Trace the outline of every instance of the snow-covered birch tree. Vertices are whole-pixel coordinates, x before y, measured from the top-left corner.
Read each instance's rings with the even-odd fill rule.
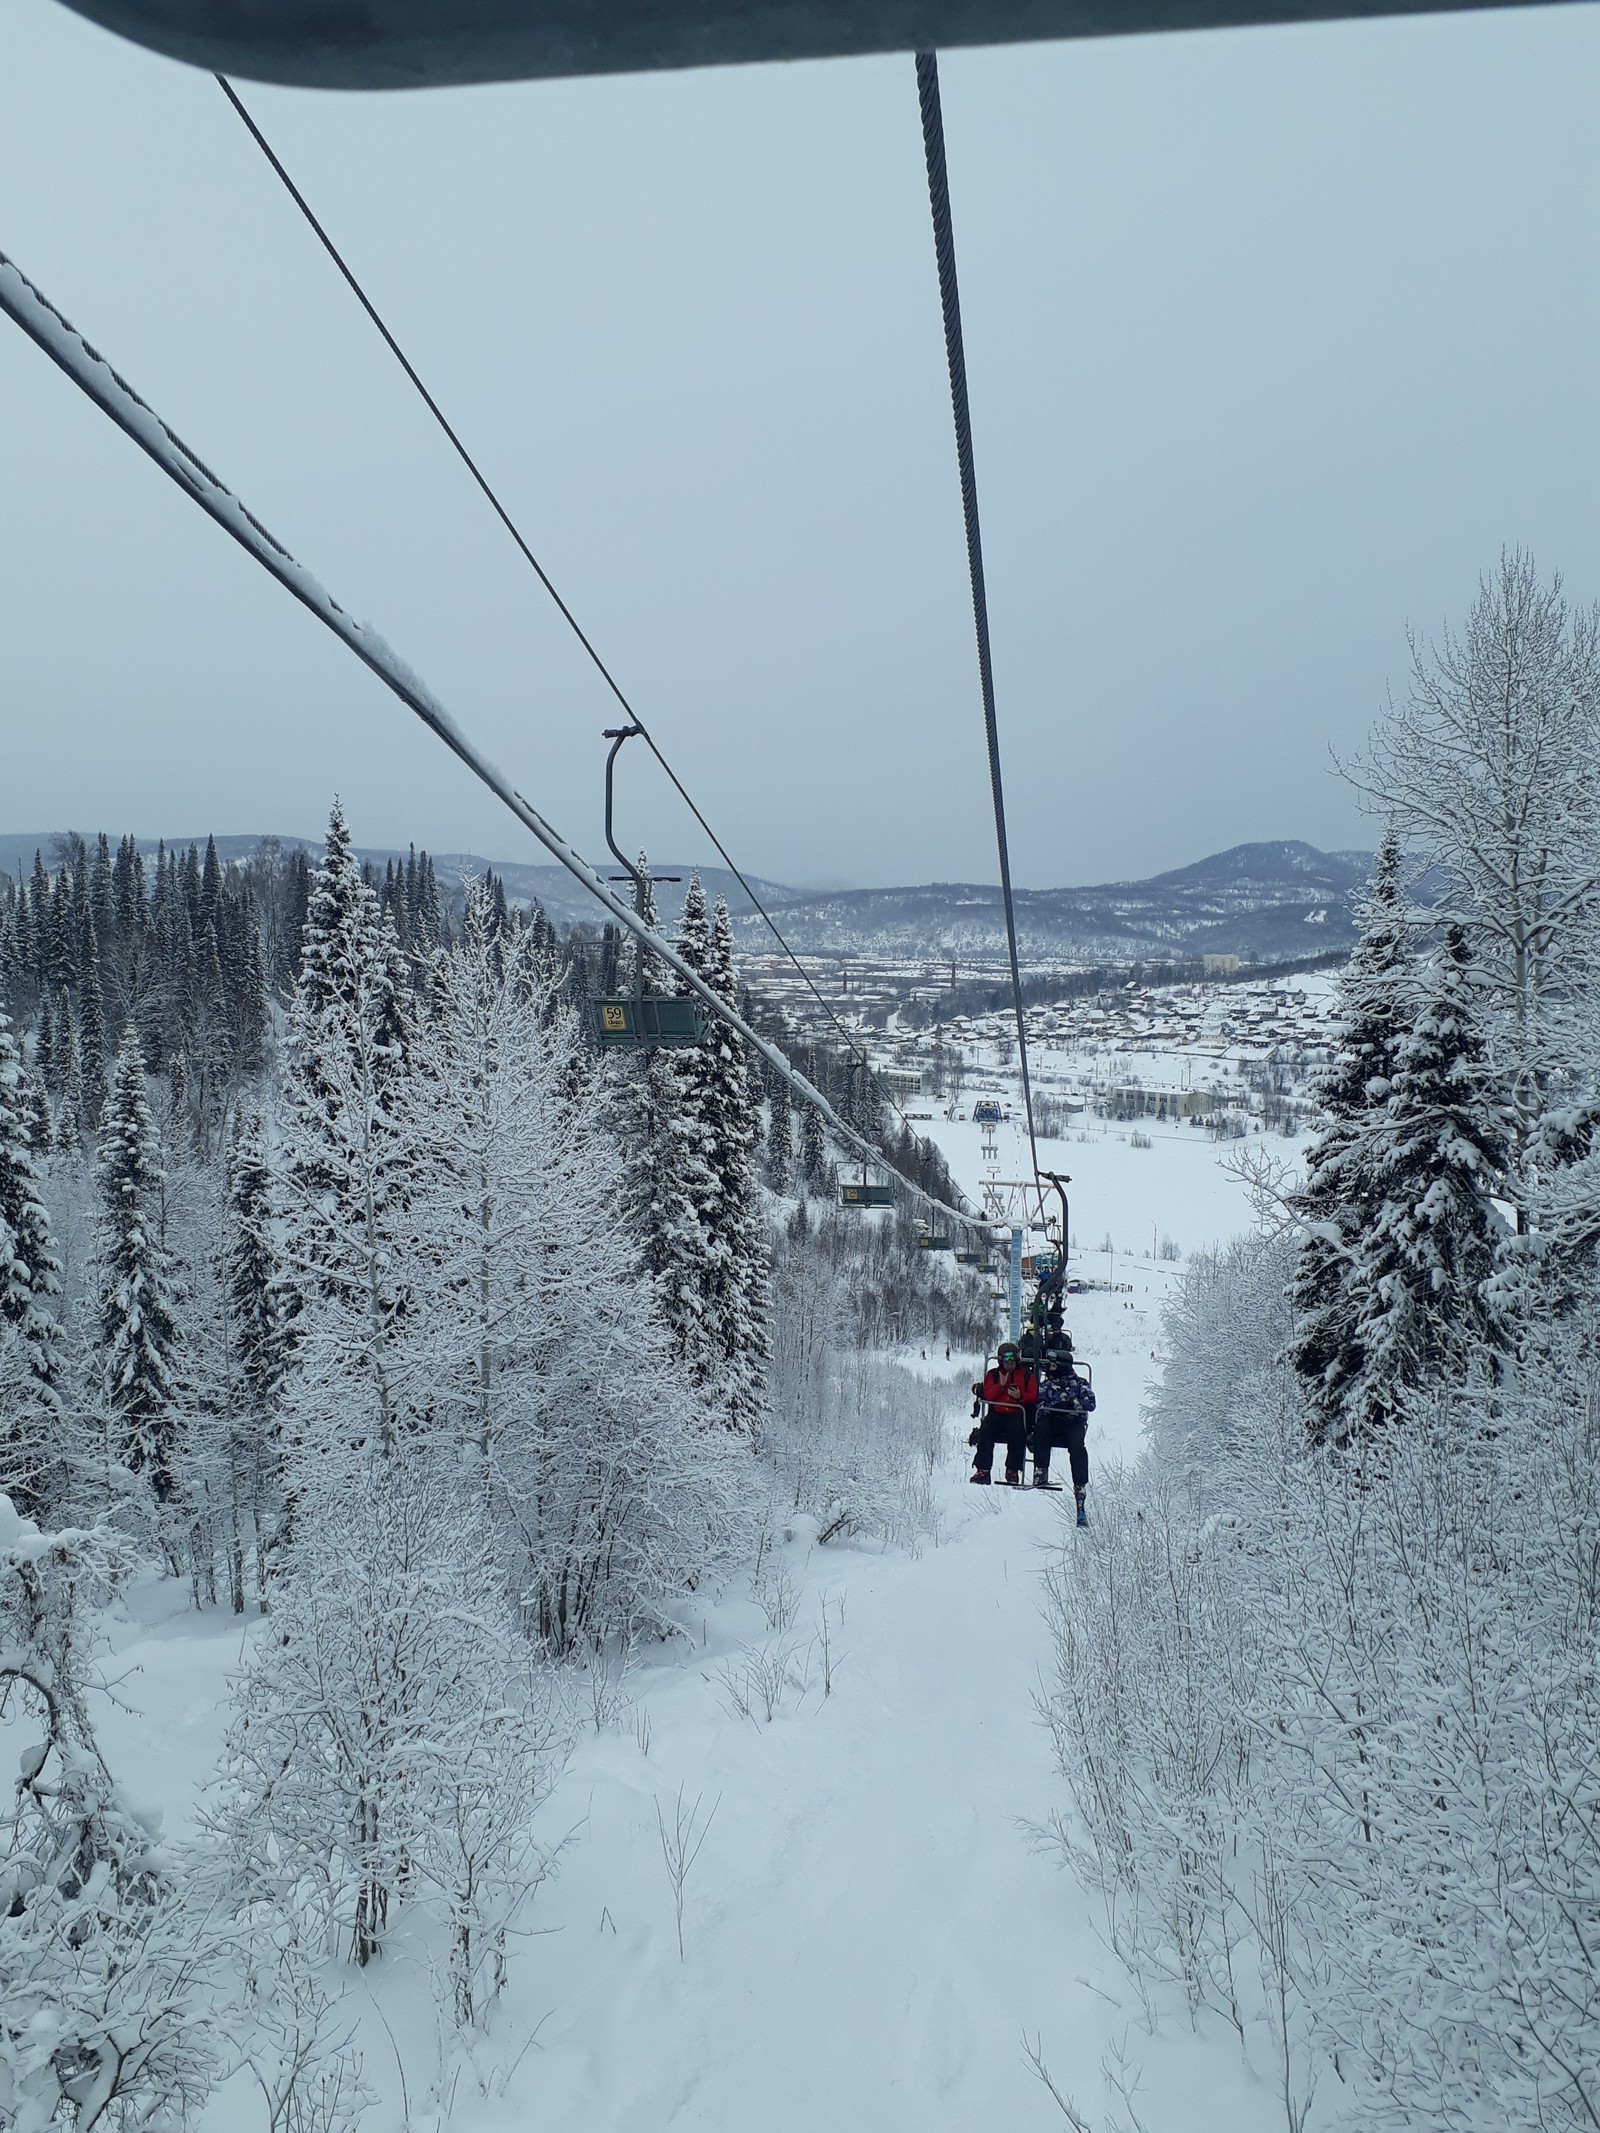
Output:
[[[1439,880],[1438,918],[1456,920],[1466,932],[1483,984],[1493,1061],[1506,1078],[1513,1108],[1518,1164],[1525,1161],[1547,1101],[1569,1102],[1570,1020],[1593,993],[1600,908],[1600,608],[1569,605],[1558,574],[1542,584],[1530,553],[1513,549],[1482,582],[1460,637],[1447,628],[1435,646],[1413,642],[1410,686],[1379,725],[1366,760],[1351,768],[1356,783]]]

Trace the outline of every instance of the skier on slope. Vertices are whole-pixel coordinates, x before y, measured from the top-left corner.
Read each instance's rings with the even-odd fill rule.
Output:
[[[996,1364],[989,1366],[981,1383],[974,1383],[975,1416],[982,1407],[982,1419],[968,1438],[976,1452],[971,1483],[990,1485],[995,1441],[1002,1436],[1006,1439],[1005,1483],[1010,1486],[1022,1486],[1026,1441],[1040,1393],[1034,1372],[1023,1360],[1016,1342],[1008,1341],[999,1345]]]
[[[1063,1445],[1068,1451],[1076,1504],[1077,1524],[1087,1526],[1086,1493],[1088,1470],[1086,1439],[1088,1418],[1097,1405],[1093,1389],[1074,1370],[1071,1336],[1063,1330],[1057,1334],[1041,1374],[1038,1404],[1029,1439],[1034,1462],[1034,1487],[1050,1488],[1049,1466],[1052,1449]]]

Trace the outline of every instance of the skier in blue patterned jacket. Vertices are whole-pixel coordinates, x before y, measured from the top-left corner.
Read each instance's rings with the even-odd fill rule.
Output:
[[[1053,1350],[1040,1371],[1038,1404],[1033,1420],[1030,1446],[1034,1463],[1034,1486],[1044,1488],[1051,1487],[1049,1471],[1051,1453],[1058,1445],[1067,1448],[1080,1521],[1084,1523],[1084,1507],[1088,1475],[1086,1440],[1088,1418],[1097,1405],[1092,1386],[1079,1376],[1074,1366],[1070,1336],[1062,1333],[1050,1344]]]

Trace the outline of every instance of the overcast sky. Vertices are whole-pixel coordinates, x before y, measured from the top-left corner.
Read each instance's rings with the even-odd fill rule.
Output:
[[[1460,614],[1502,542],[1525,542],[1585,600],[1600,591],[1598,10],[1582,7],[952,54],[941,63],[1016,872],[1029,886],[1138,876],[1249,838],[1371,841],[1327,757],[1357,743],[1406,662],[1406,633]],[[992,878],[992,831],[912,64],[909,58],[379,96],[249,89],[246,97],[737,859],[789,883]],[[597,850],[603,728],[616,710],[208,77],[123,45],[45,0],[0,0],[0,244],[347,607],[376,623],[563,831]],[[8,323],[0,322],[0,829],[314,832],[338,788],[359,840],[531,857],[525,836],[343,650],[170,486]],[[709,855],[661,777],[642,757],[625,766],[623,833],[674,859]]]

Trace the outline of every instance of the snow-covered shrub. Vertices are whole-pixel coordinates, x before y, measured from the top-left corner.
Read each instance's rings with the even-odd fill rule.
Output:
[[[1260,1399],[1276,1397],[1282,1378],[1281,1359],[1293,1328],[1286,1293],[1294,1267],[1294,1245],[1289,1237],[1252,1233],[1190,1257],[1163,1323],[1162,1373],[1147,1401],[1144,1418],[1153,1456],[1170,1476],[1210,1461],[1237,1438],[1243,1417],[1252,1416]]]
[[[330,1485],[303,1464],[294,1478],[298,1534],[289,1575],[275,1591],[270,1625],[254,1645],[237,1687],[212,1828],[228,1856],[236,1907],[307,1925],[363,1965],[380,1952],[393,1907],[421,1887],[435,1894],[448,1923],[453,1994],[459,2018],[471,2022],[500,1988],[507,1930],[545,1870],[526,1825],[554,1766],[555,1739],[505,1597],[505,1579],[486,1517],[473,1512],[450,1473],[420,1458],[373,1461]]]
[[[957,1391],[949,1380],[928,1381],[888,1358],[830,1345],[798,1369],[780,1311],[771,1415],[759,1449],[775,1502],[785,1509],[815,1513],[821,1540],[867,1533],[910,1547],[935,1529],[933,1477],[950,1446]]]
[[[0,1716],[11,1739],[21,1738],[20,1775],[0,1806],[0,2120],[20,2133],[179,2121],[211,2088],[218,2066],[211,2023],[216,1937],[187,1892],[178,1864],[120,1795],[97,1744],[86,1701],[89,1618],[128,1563],[123,1545],[103,1529],[42,1532],[0,1493]]]
[[[1253,2034],[1265,2022],[1291,2127],[1319,2088],[1350,2126],[1594,2125],[1600,2078],[1600,1313],[1546,1331],[1517,1385],[1409,1397],[1399,1426],[1343,1455],[1311,1446],[1289,1373],[1240,1372],[1210,1327],[1231,1276],[1249,1275],[1249,1253],[1229,1256],[1176,1303],[1151,1450],[1135,1472],[1098,1490],[1098,1522],[1052,1568],[1058,1671],[1048,1710],[1073,1807],[1058,1828],[1073,1864],[1104,1894],[1112,1940],[1148,1993],[1171,1978]],[[1240,1311],[1229,1335],[1269,1352],[1276,1302],[1268,1288],[1253,1332]],[[1186,1402],[1205,1434],[1177,1426]]]

